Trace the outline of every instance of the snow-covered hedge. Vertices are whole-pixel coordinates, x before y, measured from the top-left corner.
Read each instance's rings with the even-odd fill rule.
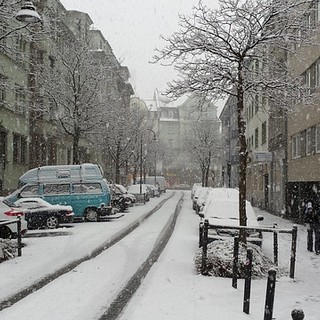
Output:
[[[207,269],[205,274],[210,276],[227,277],[232,277],[234,243],[233,239],[220,241],[221,240],[214,241],[208,245],[207,258]],[[259,246],[249,243],[248,243],[246,247],[252,249],[252,278],[259,278],[267,276],[269,268],[274,268],[272,261],[264,255]],[[239,248],[238,273],[237,278],[244,278],[245,272],[245,266],[247,253],[247,249],[240,245]],[[195,266],[198,273],[201,273],[202,253],[202,248],[199,248],[195,256]]]
[[[1,239],[0,237],[0,263],[4,261],[15,257],[17,248],[17,246],[16,242],[9,239]]]

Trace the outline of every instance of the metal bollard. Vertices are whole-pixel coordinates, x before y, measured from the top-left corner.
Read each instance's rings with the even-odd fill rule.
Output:
[[[206,275],[207,273],[207,262],[206,264],[207,259],[207,255],[208,237],[208,233],[209,221],[206,219],[204,222],[203,230],[202,247],[202,260],[201,273],[202,275]]]
[[[249,314],[250,304],[251,286],[252,268],[252,257],[253,253],[252,249],[248,249],[247,252],[246,264],[245,273],[245,279],[244,292],[243,311],[244,312],[247,314]]]
[[[303,310],[299,309],[294,309],[293,311],[292,309],[291,315],[292,319],[295,320],[303,320],[305,315],[304,314]]]
[[[273,241],[274,257],[274,263],[277,267],[278,263],[278,235],[277,231],[274,231],[273,234]],[[278,228],[277,227],[277,223],[274,223],[273,226],[274,229]]]
[[[296,251],[297,241],[297,226],[293,226],[292,231],[292,242],[291,249],[290,266],[290,278],[294,278],[295,270]]]
[[[239,247],[239,237],[234,237],[234,244],[233,261],[233,269],[232,286],[233,288],[237,288],[237,281],[238,265]]]
[[[21,215],[18,216],[17,229],[17,235],[18,251],[18,256],[20,257],[22,254],[22,245],[21,228]]]
[[[265,309],[264,316],[264,320],[272,320],[273,308],[275,291],[276,277],[276,270],[274,269],[270,269],[268,272],[268,277],[266,293]]]

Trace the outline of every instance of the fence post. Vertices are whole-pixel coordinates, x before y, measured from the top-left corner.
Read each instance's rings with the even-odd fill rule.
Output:
[[[275,231],[273,233],[273,241],[274,257],[274,263],[277,267],[278,265],[278,233],[279,232]],[[273,226],[273,228],[277,228],[277,223],[274,223]]]
[[[296,252],[297,234],[297,227],[295,224],[292,229],[292,242],[291,249],[290,266],[290,278],[294,278],[295,268]]]
[[[208,229],[209,223],[207,219],[204,221],[203,230],[202,247],[202,259],[201,274],[203,275],[207,274],[207,267],[206,263],[207,257],[207,253],[208,235]]]
[[[249,314],[250,302],[251,284],[252,264],[252,249],[248,249],[247,252],[246,264],[245,269],[245,277],[244,292],[243,311],[244,312],[247,314]]]
[[[22,248],[21,231],[21,215],[18,216],[17,229],[17,234],[18,250],[18,256],[20,257],[22,254]]]
[[[266,292],[265,309],[264,316],[264,320],[272,320],[273,308],[275,291],[276,277],[276,270],[274,269],[269,269],[268,274],[267,287]]]
[[[233,261],[233,269],[232,286],[233,288],[237,288],[237,281],[238,265],[239,247],[239,237],[235,236],[237,237],[234,237],[234,244]]]

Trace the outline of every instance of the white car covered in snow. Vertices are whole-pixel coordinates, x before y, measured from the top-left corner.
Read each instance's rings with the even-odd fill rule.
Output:
[[[224,228],[224,226],[230,226],[234,227],[240,225],[239,220],[239,192],[237,189],[227,188],[211,188],[208,194],[203,211],[199,213],[200,219],[200,228],[199,226],[200,234],[199,233],[201,243],[204,222],[205,218],[209,221],[209,225],[223,226],[223,228],[209,228],[208,233],[209,242],[216,240],[221,240],[238,235],[239,231],[236,229],[232,229]],[[247,227],[255,227],[259,228],[259,221],[263,221],[263,216],[256,216],[250,202],[246,200]],[[258,231],[248,231],[247,240],[260,246],[262,245],[262,233]]]

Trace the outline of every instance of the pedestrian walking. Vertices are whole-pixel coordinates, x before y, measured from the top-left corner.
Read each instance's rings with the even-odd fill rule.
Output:
[[[305,218],[304,220],[307,226],[307,250],[311,252],[313,251],[313,243],[315,250],[316,254],[320,254],[320,213],[318,208],[315,208],[311,201],[308,201],[306,206],[305,213]]]

